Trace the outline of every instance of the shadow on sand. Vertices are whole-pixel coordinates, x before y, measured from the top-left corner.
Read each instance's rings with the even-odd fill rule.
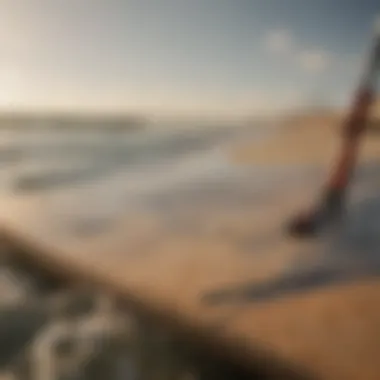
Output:
[[[356,180],[365,194],[361,200],[350,205],[346,219],[336,232],[320,237],[322,244],[317,248],[319,260],[311,264],[294,263],[292,269],[281,276],[267,282],[258,283],[254,281],[237,286],[233,285],[224,289],[217,289],[203,295],[202,302],[213,306],[225,304],[241,304],[270,301],[293,294],[306,292],[336,284],[349,282],[365,278],[380,276],[380,163],[377,162],[359,169]],[[300,258],[311,254],[310,250],[300,251]]]

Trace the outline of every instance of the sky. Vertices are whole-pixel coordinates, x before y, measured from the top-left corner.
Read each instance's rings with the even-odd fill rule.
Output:
[[[319,103],[344,105],[357,81],[363,57],[369,46],[372,26],[376,14],[380,14],[380,2],[375,0],[99,0],[0,0],[0,108],[50,110],[91,110],[111,112],[128,111],[161,114],[241,116],[257,115]]]

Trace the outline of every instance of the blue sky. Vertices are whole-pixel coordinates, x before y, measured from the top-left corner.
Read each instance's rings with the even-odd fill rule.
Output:
[[[268,113],[274,110],[296,107],[318,98],[335,103],[345,101],[359,74],[361,56],[368,47],[371,25],[376,13],[380,13],[380,2],[376,0],[184,0],[2,0],[0,4],[0,106],[45,109],[93,109],[109,111],[132,110],[152,112],[158,114],[214,114],[228,116]]]

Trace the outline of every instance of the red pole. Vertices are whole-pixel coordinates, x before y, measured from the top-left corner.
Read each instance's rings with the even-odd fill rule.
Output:
[[[373,92],[369,89],[360,90],[352,109],[352,111],[347,120],[343,126],[343,137],[341,151],[336,165],[329,180],[328,180],[326,188],[331,191],[345,191],[353,174],[354,168],[357,161],[357,156],[360,142],[368,122],[369,112],[374,100]]]
[[[299,237],[315,235],[324,224],[340,215],[343,207],[348,186],[351,180],[357,160],[359,145],[368,121],[370,109],[374,100],[374,92],[375,75],[380,63],[380,30],[377,29],[374,42],[369,59],[369,64],[365,72],[360,85],[349,114],[343,125],[343,137],[342,144],[336,165],[325,186],[323,193],[322,201],[315,209],[310,212],[300,215],[290,223],[289,228],[290,233]]]

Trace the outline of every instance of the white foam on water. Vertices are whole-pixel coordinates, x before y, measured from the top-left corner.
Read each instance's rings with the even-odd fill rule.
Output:
[[[125,213],[128,208],[143,204],[146,199],[160,192],[175,192],[177,188],[184,186],[188,183],[207,181],[231,175],[233,171],[220,150],[216,150],[192,156],[182,160],[163,164],[137,165],[131,170],[120,172],[104,181],[99,181],[82,186],[69,191],[60,191],[49,195],[46,200],[56,216],[60,217],[69,213],[71,218],[85,217],[89,219],[93,217],[111,217]]]
[[[241,179],[247,176],[247,170],[232,166],[224,152],[225,145],[240,139],[261,138],[274,132],[274,128],[261,129],[249,128],[191,128],[187,125],[186,128],[161,128],[121,135],[116,135],[101,133],[76,134],[71,131],[66,134],[61,131],[51,131],[45,136],[40,132],[34,134],[29,132],[24,135],[19,132],[13,135],[13,140],[8,140],[8,147],[12,143],[27,155],[23,162],[8,166],[7,181],[11,183],[10,192],[17,196],[17,188],[11,187],[23,182],[28,193],[28,184],[34,184],[33,195],[41,198],[41,206],[49,209],[53,217],[70,219],[103,217],[110,218],[127,212],[128,209],[144,202],[159,193],[165,192],[174,194],[188,185],[205,184],[216,182]],[[249,176],[257,176],[257,186],[263,186],[275,178],[275,174],[270,174],[257,170]],[[60,175],[69,175],[65,182],[60,182]]]

